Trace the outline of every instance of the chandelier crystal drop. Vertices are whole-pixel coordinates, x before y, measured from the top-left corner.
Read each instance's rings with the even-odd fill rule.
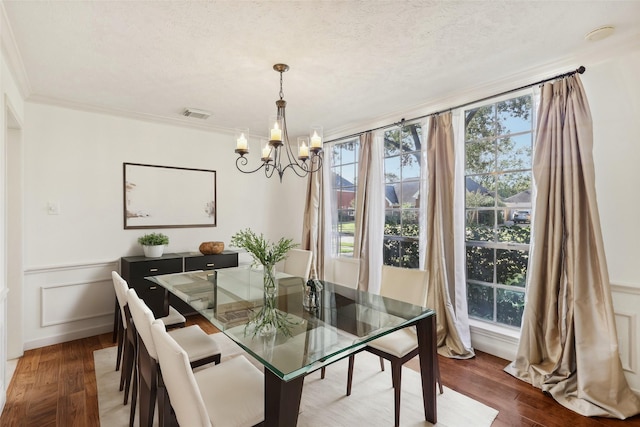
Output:
[[[283,73],[289,70],[289,66],[285,64],[275,64],[272,68],[280,74],[280,88],[279,95],[280,99],[276,101],[277,110],[276,115],[270,117],[269,122],[268,139],[261,140],[261,164],[254,169],[246,169],[249,162],[248,158],[249,148],[249,128],[237,129],[235,134],[236,146],[235,152],[239,155],[235,162],[238,170],[244,173],[254,173],[264,168],[265,175],[270,179],[276,171],[281,181],[285,171],[290,168],[300,177],[305,177],[310,173],[318,171],[322,166],[322,158],[323,128],[319,126],[311,126],[309,136],[297,137],[297,156],[294,152],[289,140],[287,129],[285,113],[286,103],[283,92]]]

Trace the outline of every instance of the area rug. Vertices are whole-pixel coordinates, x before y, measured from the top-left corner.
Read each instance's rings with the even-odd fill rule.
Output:
[[[321,380],[319,371],[311,374],[305,378],[298,425],[306,427],[326,427],[363,425],[374,426],[392,426],[394,417],[393,391],[391,385],[391,374],[389,365],[384,372],[380,371],[379,359],[370,353],[362,352],[356,356],[352,395],[346,396],[347,359],[340,361],[327,367],[325,380]],[[122,405],[123,393],[118,391],[120,372],[115,371],[116,347],[94,351],[95,367],[98,391],[99,412],[101,425],[105,427],[128,426],[130,407]],[[490,427],[499,411],[445,387],[443,394],[437,397],[438,427]],[[424,420],[420,374],[408,368],[402,368],[401,426],[432,426]],[[224,359],[241,355],[244,351],[222,333],[213,335],[222,349]],[[248,354],[247,359],[259,366]]]

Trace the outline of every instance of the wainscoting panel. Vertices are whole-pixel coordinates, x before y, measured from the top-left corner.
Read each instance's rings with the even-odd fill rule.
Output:
[[[640,299],[640,284],[616,284],[612,283],[611,287],[615,318],[619,344],[619,351],[623,368],[629,385],[636,393],[640,394],[640,319],[639,315]],[[515,358],[518,344],[518,334],[511,331],[471,319],[470,326],[472,343],[473,347],[479,350],[511,361]]]
[[[113,286],[111,278],[107,280],[100,280],[67,284],[49,285],[42,287],[41,297],[42,307],[41,326],[45,327],[59,324],[100,317],[112,314],[114,306],[113,301]]]
[[[25,273],[23,295],[25,303],[24,318],[24,349],[26,350],[109,332],[112,328],[115,297],[110,271],[119,271],[119,260],[26,268]]]

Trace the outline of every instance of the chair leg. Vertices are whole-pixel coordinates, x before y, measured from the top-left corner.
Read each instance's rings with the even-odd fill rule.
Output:
[[[350,357],[349,355],[348,371],[347,386],[347,390],[346,395],[350,397],[352,386],[352,381],[355,358],[355,355],[351,355]]]
[[[117,341],[118,345],[117,350],[116,370],[117,372],[120,368],[121,363],[122,359],[122,355],[124,346],[124,328],[121,323],[118,327],[117,332]]]
[[[131,378],[130,377],[133,370],[134,358],[134,350],[129,341],[125,338],[124,346],[124,350],[122,366],[120,384],[119,390],[121,391],[125,388],[125,384],[130,382],[127,377]],[[128,397],[128,393],[125,393],[125,397],[124,404],[127,404]],[[127,389],[128,392],[128,386]]]
[[[385,370],[384,363],[384,358],[380,357],[379,356],[381,371],[384,371]]]
[[[129,427],[134,427],[135,417],[136,413],[137,401],[139,390],[140,379],[138,370],[137,363],[135,363],[133,371],[133,386],[131,402],[130,413]]]
[[[113,332],[112,341],[116,343],[117,335],[117,329],[122,323],[120,316],[121,316],[120,308],[118,300],[117,301],[117,297],[115,301],[114,319]]]
[[[401,382],[402,363],[392,363],[392,379],[394,391],[394,397],[395,419],[395,426],[397,427],[399,426],[400,412]]]

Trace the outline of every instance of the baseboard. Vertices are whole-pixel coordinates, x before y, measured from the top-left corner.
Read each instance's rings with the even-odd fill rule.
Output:
[[[42,347],[80,339],[111,332],[113,331],[113,323],[110,323],[90,328],[79,330],[63,334],[51,336],[34,340],[28,341],[24,343],[24,351]]]

